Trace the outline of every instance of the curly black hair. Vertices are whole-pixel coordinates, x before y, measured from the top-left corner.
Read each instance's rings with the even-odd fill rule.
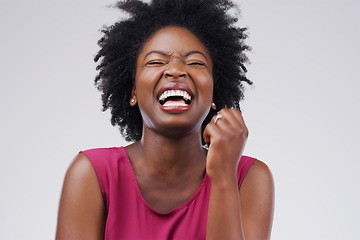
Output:
[[[213,65],[213,73],[214,85],[213,100],[218,109],[225,108],[240,108],[239,101],[243,99],[244,88],[242,82],[253,84],[246,76],[247,71],[244,64],[248,63],[248,59],[244,52],[250,49],[244,42],[247,37],[245,28],[236,27],[237,18],[229,14],[230,9],[238,10],[237,6],[229,0],[152,0],[149,4],[138,0],[124,0],[116,3],[116,7],[130,14],[130,17],[102,29],[104,35],[98,42],[100,49],[94,60],[99,63],[97,67],[98,73],[95,79],[95,84],[102,93],[103,111],[111,109],[111,125],[118,125],[122,134],[126,141],[136,141],[140,139],[142,134],[142,119],[138,106],[131,107],[129,103],[133,84],[135,80],[136,62],[144,44],[157,31],[168,26],[176,26],[186,28],[196,36],[202,42],[209,52]],[[217,111],[211,110],[201,126],[203,130]]]

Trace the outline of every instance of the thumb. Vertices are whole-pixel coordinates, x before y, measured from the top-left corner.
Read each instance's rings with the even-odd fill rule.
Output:
[[[210,143],[211,139],[211,135],[210,130],[211,126],[210,128],[209,123],[205,128],[203,132],[203,136],[205,144],[206,143]]]

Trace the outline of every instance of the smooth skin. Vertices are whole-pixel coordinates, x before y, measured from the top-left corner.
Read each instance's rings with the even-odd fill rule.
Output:
[[[211,107],[213,87],[212,66],[211,58],[202,43],[188,30],[178,27],[167,27],[158,31],[144,46],[138,57],[136,77],[132,93],[133,102],[129,101],[132,106],[137,104],[143,117],[143,134],[141,140],[130,145],[125,148],[131,162],[141,193],[148,204],[156,211],[166,213],[181,205],[193,196],[201,184],[206,171],[211,180],[211,188],[208,217],[206,239],[233,239],[262,240],[270,238],[274,203],[274,187],[271,173],[265,164],[257,160],[249,170],[239,190],[237,183],[237,166],[244,149],[249,134],[240,111],[235,109],[223,109],[218,113],[224,116],[215,124],[214,119],[208,124],[203,133],[205,141],[210,143],[208,151],[203,149],[201,143],[201,125]],[[84,239],[91,240],[104,239],[106,213],[101,191],[94,169],[85,155],[79,154],[70,167],[66,175],[60,203],[56,240]],[[185,112],[177,113],[163,111],[157,99],[157,94],[160,88],[170,82],[185,83],[194,94],[191,108]]]

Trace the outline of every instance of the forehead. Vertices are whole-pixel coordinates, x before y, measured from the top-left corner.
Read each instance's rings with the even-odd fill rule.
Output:
[[[208,52],[206,48],[196,36],[188,30],[184,28],[178,27],[166,27],[156,32],[152,36],[145,44],[140,54],[141,55],[151,51],[156,51],[158,50],[166,52],[177,52],[181,54],[184,54],[191,51],[200,51],[208,56],[209,56]]]

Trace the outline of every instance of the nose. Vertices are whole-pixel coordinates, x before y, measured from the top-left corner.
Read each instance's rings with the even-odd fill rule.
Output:
[[[169,63],[167,68],[166,69],[164,73],[165,77],[170,78],[183,78],[187,77],[187,73],[184,68],[183,63],[178,60],[170,63]]]

